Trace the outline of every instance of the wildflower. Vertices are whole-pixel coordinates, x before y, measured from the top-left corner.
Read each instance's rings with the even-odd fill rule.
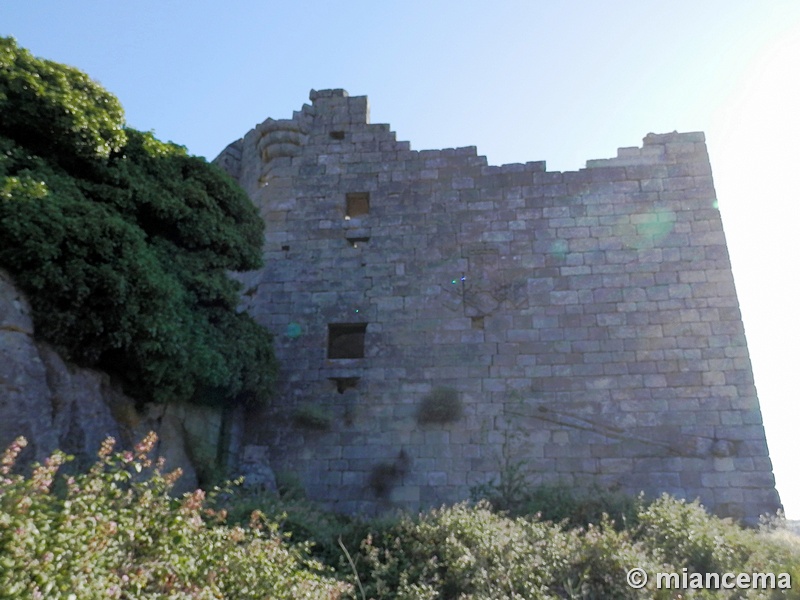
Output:
[[[246,537],[245,532],[242,528],[237,526],[232,529],[229,534],[231,541],[238,543],[244,542]]]
[[[135,449],[138,459],[144,460],[146,457],[154,448],[158,439],[157,435],[154,431],[150,431],[140,443],[136,444]]]
[[[18,456],[23,448],[27,446],[27,441],[24,437],[20,436],[5,450],[1,459],[0,460],[0,475],[7,475],[15,463]]]
[[[193,492],[185,496],[182,505],[183,509],[190,511],[196,511],[201,508],[205,499],[205,493],[202,489],[198,489]]]
[[[61,465],[65,462],[63,454],[57,453],[45,460],[45,464],[37,466],[33,472],[32,481],[39,492],[46,493],[49,491],[56,473]]]
[[[103,442],[98,452],[98,457],[102,458],[109,457],[116,443],[115,437],[108,436]]]
[[[177,468],[164,476],[164,480],[169,487],[173,486],[176,481],[182,476],[183,472],[181,468]]]

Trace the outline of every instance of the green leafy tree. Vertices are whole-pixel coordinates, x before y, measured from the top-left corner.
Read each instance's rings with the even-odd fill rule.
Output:
[[[209,403],[264,400],[268,395],[275,366],[269,334],[245,314],[237,312],[238,286],[226,272],[259,268],[263,223],[249,199],[223,172],[175,144],[159,142],[153,135],[124,127],[123,112],[116,98],[75,68],[34,57],[11,39],[0,38],[0,267],[7,269],[30,298],[38,336],[51,343],[67,358],[86,366],[97,366],[119,378],[128,392],[143,401],[191,401]]]

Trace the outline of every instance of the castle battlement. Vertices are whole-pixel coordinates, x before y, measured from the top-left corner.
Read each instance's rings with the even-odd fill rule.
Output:
[[[522,464],[532,483],[595,484],[624,491],[697,497],[719,513],[751,519],[779,507],[703,133],[648,134],[639,148],[620,148],[615,158],[587,161],[587,168],[572,172],[548,172],[543,161],[491,166],[475,147],[415,151],[383,124],[370,124],[368,99],[338,90],[311,91],[311,102],[287,120],[268,119],[225,149],[216,161],[243,185],[265,219],[264,269],[242,275],[244,308],[274,333],[281,372],[274,405],[246,419],[243,466],[256,474],[267,460],[274,470],[297,474],[310,497],[346,512],[372,511],[389,506],[420,508],[467,498],[471,488],[497,479],[508,465]]]

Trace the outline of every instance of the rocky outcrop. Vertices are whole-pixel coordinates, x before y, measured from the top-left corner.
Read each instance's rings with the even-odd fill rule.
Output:
[[[4,448],[18,436],[24,436],[30,442],[20,459],[23,463],[43,460],[56,448],[74,455],[80,462],[91,461],[105,438],[115,437],[118,447],[130,447],[152,429],[159,435],[158,454],[166,459],[168,469],[180,467],[184,473],[176,488],[178,492],[194,489],[198,483],[196,463],[216,460],[216,449],[222,424],[218,410],[169,405],[149,406],[140,411],[136,409],[135,402],[120,391],[106,374],[96,370],[81,368],[64,361],[50,346],[35,339],[30,306],[7,273],[0,271],[0,448]]]

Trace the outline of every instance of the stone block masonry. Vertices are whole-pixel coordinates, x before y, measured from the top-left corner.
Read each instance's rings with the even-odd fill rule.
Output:
[[[243,307],[273,333],[282,373],[273,405],[248,417],[242,451],[268,456],[280,480],[284,473],[299,477],[309,496],[343,512],[374,512],[394,505],[414,510],[468,498],[471,487],[498,480],[506,467],[522,464],[532,484],[591,485],[654,496],[663,492],[701,501],[718,513],[751,520],[779,506],[703,133],[647,134],[641,148],[621,148],[616,158],[590,161],[578,172],[548,172],[544,162],[492,166],[473,148],[414,151],[385,125],[370,124],[367,97],[350,97],[343,89],[311,92],[311,102],[287,120],[269,119],[226,148],[216,161],[245,188],[265,219],[264,269],[240,275]]]

